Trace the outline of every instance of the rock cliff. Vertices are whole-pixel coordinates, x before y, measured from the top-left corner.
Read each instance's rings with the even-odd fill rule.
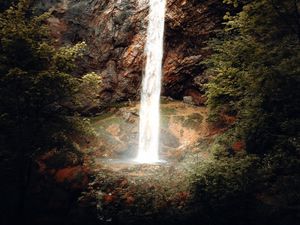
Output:
[[[103,105],[110,103],[139,98],[139,89],[145,61],[144,48],[146,34],[148,9],[146,0],[88,0],[84,1],[72,0],[41,0],[36,3],[36,9],[42,11],[49,10],[52,14],[48,21],[50,25],[52,35],[58,45],[85,41],[88,46],[88,50],[84,58],[79,63],[79,74],[84,72],[95,71],[103,77],[103,87],[99,91]],[[206,79],[202,76],[203,68],[201,63],[210,53],[206,41],[213,36],[221,26],[225,9],[221,0],[167,0],[167,7],[163,67],[164,71],[163,84],[163,94],[180,100],[185,96],[191,96],[195,104],[201,105],[206,100],[203,96],[204,91],[202,86]]]

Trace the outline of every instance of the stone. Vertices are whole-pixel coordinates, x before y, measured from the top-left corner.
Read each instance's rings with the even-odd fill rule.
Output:
[[[190,88],[185,91],[185,95],[191,97],[192,103],[193,104],[198,106],[202,106],[206,104],[205,103],[207,99],[208,98],[197,89],[195,88]]]
[[[184,96],[183,98],[183,102],[189,104],[193,105],[194,104],[192,96]]]
[[[179,145],[179,141],[178,138],[169,131],[167,130],[162,130],[161,133],[161,144],[166,147],[174,148],[178,148],[180,144]]]
[[[37,2],[35,8],[40,12],[49,10],[52,14],[48,21],[53,38],[57,41],[57,45],[72,44],[82,41],[86,42],[88,46],[85,56],[78,63],[77,75],[93,71],[103,76],[103,84],[99,93],[101,101],[99,109],[113,103],[131,99],[138,99],[140,92],[140,85],[145,63],[144,47],[146,38],[147,18],[148,10],[147,1],[135,0],[91,0],[87,1],[69,0],[60,0],[50,1],[42,0]],[[188,89],[193,88],[198,89],[203,96],[204,89],[199,84],[200,79],[193,79],[197,77],[202,77],[204,68],[201,63],[212,53],[207,46],[207,42],[222,26],[223,16],[227,10],[222,1],[216,0],[198,1],[176,0],[168,0],[167,6],[165,30],[164,60],[163,65],[164,74],[163,79],[163,89],[162,94],[177,99],[182,99]],[[191,95],[195,104],[202,104],[202,100]]]

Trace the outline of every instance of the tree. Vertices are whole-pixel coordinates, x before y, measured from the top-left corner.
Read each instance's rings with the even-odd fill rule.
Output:
[[[300,117],[299,93],[300,60],[299,12],[300,4],[299,0],[224,0],[225,3],[234,4],[236,13],[227,13],[224,18],[226,22],[224,29],[210,44],[213,51],[211,58],[206,61],[207,72],[210,78],[207,88],[208,106],[210,110],[210,119],[215,125],[227,127],[226,132],[219,136],[211,148],[214,157],[211,162],[198,166],[196,183],[198,203],[204,202],[204,209],[210,223],[215,224],[295,224],[298,219],[300,200],[299,196],[300,180]]]
[[[2,204],[5,204],[5,199],[14,199],[14,197],[6,197],[5,189],[11,193],[12,189],[16,189],[17,201],[14,217],[22,222],[27,190],[30,180],[32,164],[36,155],[40,152],[55,148],[62,150],[67,149],[77,150],[70,136],[84,131],[87,126],[86,121],[81,119],[79,115],[69,107],[70,103],[76,104],[80,89],[81,79],[73,77],[71,73],[75,68],[74,61],[83,54],[85,43],[79,43],[70,47],[55,48],[50,39],[45,21],[49,15],[45,14],[35,16],[31,10],[29,0],[21,0],[18,4],[9,8],[0,14],[0,135],[0,160],[4,182]],[[99,78],[94,74],[93,78],[98,82]]]
[[[11,4],[16,2],[18,0],[2,0],[0,3],[0,12],[1,12],[7,9]]]
[[[246,140],[247,151],[263,154],[283,143],[290,146],[294,145],[292,139],[299,139],[299,93],[298,89],[299,85],[300,63],[300,30],[299,1],[295,0],[281,1],[271,0],[253,0],[244,2],[241,12],[234,15],[227,13],[225,17],[227,21],[225,31],[219,39],[215,39],[211,44],[215,52],[207,64],[209,68],[207,72],[212,76],[208,87],[208,104],[212,113],[211,117],[220,121],[221,115],[227,114],[237,118],[230,131],[236,138]],[[238,1],[228,1],[236,4]]]
[[[207,201],[214,210],[209,210],[212,220],[219,224],[228,224],[233,215],[231,205],[251,207],[249,209],[241,207],[240,214],[235,210],[234,215],[238,217],[238,224],[266,224],[265,221],[271,224],[295,224],[299,213],[300,163],[300,103],[299,81],[300,73],[300,35],[299,17],[300,2],[296,0],[223,0],[230,4],[236,4],[238,13],[234,14],[227,13],[224,17],[226,21],[224,31],[210,43],[214,54],[206,61],[207,70],[210,80],[207,86],[208,107],[210,108],[210,120],[218,125],[226,126],[227,131],[217,138],[211,150],[215,154],[212,163],[199,168],[199,180],[197,184],[200,201]],[[264,212],[259,206],[265,205],[269,208]],[[216,214],[221,215],[222,221],[214,218]],[[239,175],[244,171],[246,166],[248,174]],[[235,149],[236,143],[243,149]],[[249,216],[250,220],[245,221],[245,215]],[[258,194],[263,197],[257,199]]]

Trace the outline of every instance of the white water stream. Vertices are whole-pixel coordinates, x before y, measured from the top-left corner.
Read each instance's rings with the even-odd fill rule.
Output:
[[[136,161],[142,163],[153,163],[159,161],[159,147],[160,125],[160,97],[161,89],[162,69],[163,47],[164,28],[166,0],[149,0],[150,8],[147,33],[147,39],[145,48],[145,52],[147,57],[145,72],[142,83],[140,113],[139,136],[139,140],[138,153]]]

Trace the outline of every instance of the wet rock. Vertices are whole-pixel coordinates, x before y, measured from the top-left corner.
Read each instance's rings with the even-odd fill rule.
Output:
[[[133,123],[138,119],[138,115],[139,116],[135,110],[129,110],[125,108],[121,108],[123,109],[120,109],[119,113],[125,121],[132,123]]]
[[[103,77],[103,85],[99,92],[103,106],[115,102],[138,98],[140,91],[140,85],[145,62],[144,48],[146,37],[147,18],[148,12],[147,1],[135,0],[92,0],[88,1],[66,0],[58,0],[52,1],[42,0],[35,3],[37,11],[51,10],[52,14],[48,21],[52,35],[58,45],[85,41],[88,47],[85,57],[78,62],[79,68],[77,73],[81,74],[86,72],[95,71]],[[209,38],[213,37],[221,25],[223,16],[226,9],[220,0],[197,1],[175,0],[167,0],[167,7],[165,33],[164,59],[163,66],[164,71],[163,86],[163,94],[181,100],[187,89],[196,88],[203,94],[202,89],[194,78],[203,76],[203,67],[201,63],[211,54],[206,43]],[[199,98],[196,102],[203,102]]]
[[[107,130],[110,134],[114,136],[118,136],[119,135],[121,130],[120,131],[120,126],[117,124],[114,124],[110,125],[107,129]]]
[[[166,130],[162,130],[161,133],[161,139],[160,137],[163,146],[165,146],[171,148],[175,148],[179,147],[180,144],[178,138],[171,133],[170,131]]]
[[[189,104],[193,105],[194,104],[192,96],[184,96],[183,98],[183,102]]]
[[[91,154],[95,159],[100,158],[135,158],[138,144],[139,119],[138,114],[139,105],[135,105],[131,103],[120,108],[114,113],[109,112],[93,119],[93,126],[97,137],[87,146],[82,146],[84,152],[84,148],[90,149],[93,148],[94,150]],[[169,155],[167,152],[174,151],[183,146],[187,146],[196,142],[201,137],[206,134],[205,118],[208,111],[203,107],[199,107],[192,105],[186,104],[180,101],[173,100],[161,104],[161,112],[160,123],[161,127],[160,132],[160,137],[161,151],[168,159]]]

